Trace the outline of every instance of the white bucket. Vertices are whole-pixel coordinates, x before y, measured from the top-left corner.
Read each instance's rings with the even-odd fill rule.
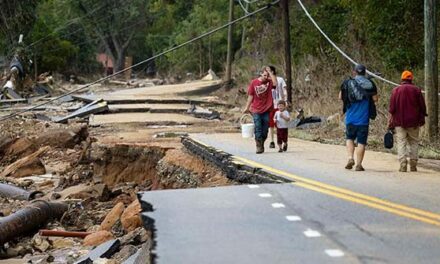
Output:
[[[241,129],[243,139],[244,138],[251,138],[254,136],[254,132],[255,126],[253,123],[243,123],[245,118],[248,117],[250,117],[252,121],[253,120],[251,115],[248,114],[244,114],[240,119]]]

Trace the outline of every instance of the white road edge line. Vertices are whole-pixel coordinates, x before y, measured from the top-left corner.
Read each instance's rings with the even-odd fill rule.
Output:
[[[301,217],[297,216],[289,215],[290,216],[286,216],[286,219],[289,221],[301,221]]]
[[[321,234],[317,231],[311,229],[307,229],[307,230],[303,232],[305,236],[310,238],[321,237]]]
[[[249,185],[247,186],[251,189],[256,189],[261,187],[258,185]]]
[[[343,251],[336,249],[329,249],[325,250],[325,253],[331,257],[343,257],[345,255]]]
[[[269,193],[260,193],[259,196],[263,198],[266,198],[271,197],[273,196]]]

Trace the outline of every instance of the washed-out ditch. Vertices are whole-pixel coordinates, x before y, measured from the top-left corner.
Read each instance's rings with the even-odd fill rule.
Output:
[[[243,184],[284,182],[284,180],[258,169],[235,162],[229,154],[203,145],[193,140],[184,133],[157,133],[155,142],[145,143],[120,143],[104,144],[89,135],[88,126],[83,124],[56,125],[49,123],[31,120],[1,124],[3,133],[0,139],[0,181],[5,192],[0,187],[0,229],[5,231],[0,238],[0,259],[20,259],[24,261],[60,263],[90,263],[91,255],[98,250],[105,252],[102,256],[113,260],[117,263],[122,263],[135,253],[144,255],[144,263],[151,260],[150,250],[154,247],[154,225],[143,223],[140,216],[142,209],[137,197],[139,193],[167,189],[202,188]],[[40,232],[43,228],[53,232],[72,232],[83,237],[51,236]],[[19,218],[20,215],[31,216],[35,218]],[[167,140],[167,144],[162,144],[162,140]],[[15,190],[21,195],[14,195]]]

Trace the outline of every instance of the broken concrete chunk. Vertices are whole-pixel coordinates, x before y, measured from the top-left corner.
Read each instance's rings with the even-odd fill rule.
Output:
[[[50,146],[56,148],[73,148],[84,140],[88,137],[88,127],[83,125],[76,125],[78,126],[73,126],[68,129],[53,129],[48,131],[34,140],[36,145],[41,146]]]
[[[141,210],[141,206],[138,200],[137,199],[125,209],[121,217],[121,221],[122,225],[126,231],[127,232],[133,231],[135,229],[141,226],[142,226],[142,221],[140,215]]]
[[[136,246],[130,245],[125,245],[127,246],[123,246],[121,250],[115,254],[113,258],[117,263],[121,263],[129,258],[136,253],[137,253],[138,249]]]
[[[98,99],[81,108],[74,112],[64,117],[54,120],[55,122],[60,123],[66,123],[69,119],[79,117],[84,117],[89,116],[89,115],[98,113],[108,111],[108,107],[107,102],[103,101],[102,99]]]
[[[110,231],[115,223],[119,220],[125,208],[124,204],[121,202],[120,202],[114,206],[112,210],[108,213],[104,220],[101,224],[101,230],[105,230]]]
[[[89,264],[94,263],[94,261],[100,258],[109,258],[115,254],[119,249],[120,245],[120,241],[116,239],[117,240],[111,240],[104,243],[100,245],[94,249],[86,256],[74,264]],[[107,232],[105,231],[100,231],[103,232]]]
[[[108,231],[104,230],[102,230],[97,232],[96,232],[89,235],[84,239],[83,244],[86,246],[96,246],[101,244],[107,241],[114,239],[113,235]]]
[[[143,227],[140,227],[132,231],[120,238],[121,244],[121,245],[125,245],[129,244],[137,246],[149,240],[151,236],[151,233],[146,231]]]

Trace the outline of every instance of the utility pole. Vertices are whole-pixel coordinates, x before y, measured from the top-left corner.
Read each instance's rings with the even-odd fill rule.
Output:
[[[232,42],[233,30],[233,26],[231,23],[228,27],[228,33],[227,54],[226,70],[225,79],[226,87],[228,90],[231,86],[232,82],[231,71],[232,73]],[[234,14],[233,10],[234,6],[234,0],[230,0],[229,3],[229,22],[232,22],[234,18]]]
[[[285,60],[286,86],[287,84],[287,100],[290,106],[292,106],[292,96],[293,90],[292,92],[291,61],[290,36],[290,28],[289,13],[289,9],[288,0],[281,0],[280,2],[280,6],[282,10],[282,14],[283,34],[284,54]]]
[[[427,129],[428,138],[431,140],[438,137],[438,67],[437,58],[438,60],[437,49],[437,28],[436,5],[436,0],[424,0],[424,20],[425,64],[425,89],[426,91],[425,98],[428,116]]]

